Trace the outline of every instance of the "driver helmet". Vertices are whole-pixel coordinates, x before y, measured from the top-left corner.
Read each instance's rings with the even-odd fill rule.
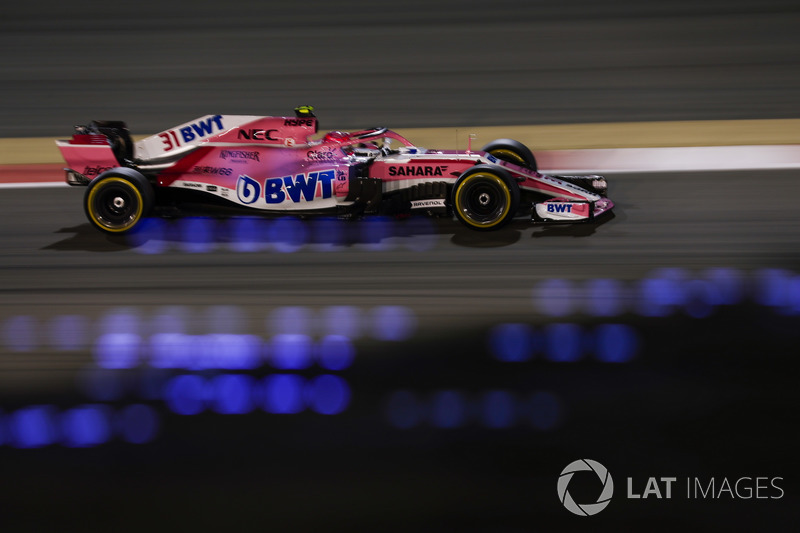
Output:
[[[346,132],[338,131],[331,131],[324,136],[323,141],[326,142],[334,142],[341,143],[349,139],[350,135]]]

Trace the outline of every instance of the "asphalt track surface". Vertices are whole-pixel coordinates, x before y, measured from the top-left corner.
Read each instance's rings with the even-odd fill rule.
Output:
[[[0,137],[64,136],[72,126],[96,119],[126,120],[133,132],[152,133],[209,113],[279,115],[305,103],[317,106],[323,129],[386,126],[393,128],[677,120],[798,118],[796,103],[800,92],[800,14],[795,0],[713,0],[646,3],[629,0],[599,3],[587,0],[559,2],[476,1],[330,2],[319,0],[281,5],[252,1],[221,3],[207,0],[184,4],[142,0],[128,8],[88,1],[19,3],[5,9],[0,24],[0,79]]]
[[[764,272],[800,272],[800,171],[738,171],[608,175],[616,216],[594,226],[533,227],[521,220],[495,233],[476,234],[449,220],[330,222],[332,233],[313,220],[292,222],[307,239],[276,236],[239,248],[224,221],[167,221],[160,231],[129,239],[105,237],[87,225],[81,206],[81,188],[6,189],[0,195],[0,318],[3,322],[2,385],[0,522],[12,530],[86,530],[199,529],[496,531],[563,530],[790,529],[798,520],[796,409],[797,315],[756,296]],[[425,13],[408,15],[417,4],[372,5],[364,12],[348,4],[314,3],[279,11],[264,3],[200,3],[190,16],[168,5],[155,17],[145,1],[120,18],[112,7],[18,5],[1,19],[0,42],[4,51],[0,136],[61,135],[69,125],[96,118],[122,118],[138,131],[153,131],[210,112],[272,114],[310,101],[319,107],[326,127],[405,126],[738,118],[795,118],[800,76],[795,2],[558,3],[495,3],[476,12],[469,3],[420,3]],[[218,305],[238,310],[237,332],[265,335],[265,316],[289,305],[319,312],[336,304],[369,309],[398,305],[414,316],[413,335],[399,342],[359,338],[354,366],[342,372],[353,389],[352,405],[341,415],[176,415],[158,401],[136,396],[134,383],[161,380],[123,371],[124,395],[108,404],[117,411],[130,402],[148,403],[159,409],[160,435],[148,445],[115,441],[81,450],[55,444],[32,450],[15,447],[11,415],[26,406],[45,404],[60,410],[95,401],[77,383],[94,360],[91,337],[79,350],[56,351],[41,337],[22,347],[10,346],[8,324],[22,315],[45,327],[57,315],[83,316],[95,325],[119,307],[150,317],[167,306],[185,306],[199,316]],[[741,303],[719,307],[702,319],[680,308],[664,317],[642,315],[632,306],[611,318],[592,317],[581,311],[550,316],[532,298],[541,283],[557,277],[580,286],[593,279],[615,279],[633,291],[641,280],[666,267],[692,280],[717,267],[740,274]],[[476,406],[485,391],[509,390],[520,397],[547,390],[560,404],[558,423],[545,431],[522,423],[489,430],[474,413],[465,426],[445,430],[429,422],[404,431],[392,426],[387,399],[401,389],[433,401],[437,391],[462,391]],[[632,327],[640,343],[634,361],[610,366],[589,355],[574,363],[556,363],[542,355],[514,366],[493,360],[486,342],[492,327],[512,321],[543,331],[552,324],[573,324],[587,333],[608,322]],[[715,498],[625,499],[627,477],[641,494],[649,477],[693,479],[781,478],[782,498],[772,489],[765,499]],[[562,468],[580,457],[598,460],[613,474],[617,489],[609,508],[593,518],[574,517],[559,504],[555,486]],[[599,490],[591,485],[569,487],[578,502],[594,501]]]

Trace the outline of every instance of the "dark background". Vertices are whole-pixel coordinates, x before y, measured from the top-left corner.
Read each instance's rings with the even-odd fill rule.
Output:
[[[90,229],[80,209],[82,189],[33,189],[0,191],[0,317],[3,327],[0,420],[0,523],[9,530],[420,530],[424,531],[651,530],[786,530],[798,523],[796,433],[797,276],[800,250],[797,170],[609,175],[617,216],[597,226],[532,228],[524,221],[482,236],[448,221],[355,222],[337,240],[310,221],[297,222],[315,241],[304,244],[270,229],[254,252],[235,252],[224,225],[167,221],[164,232],[117,240]],[[441,126],[696,119],[797,118],[800,11],[795,2],[616,2],[449,2],[272,4],[195,2],[192,8],[154,2],[129,4],[33,2],[1,8],[0,41],[3,49],[0,136],[64,135],[73,124],[96,118],[124,118],[135,132],[151,132],[209,113],[282,114],[298,104],[315,103],[324,128]],[[352,402],[342,415],[266,415],[173,415],[162,399],[142,397],[142,383],[155,390],[164,378],[139,369],[111,374],[121,393],[107,405],[117,411],[136,401],[157,409],[161,431],[150,444],[131,445],[116,437],[99,446],[75,450],[58,441],[39,449],[20,449],[10,428],[13,414],[28,405],[50,405],[60,412],[95,400],[80,383],[94,364],[95,335],[104,318],[124,307],[149,320],[165,307],[178,305],[200,316],[216,306],[232,306],[242,314],[236,330],[268,338],[264,320],[277,309],[299,305],[315,315],[332,305],[403,306],[417,319],[412,337],[392,343],[360,336],[354,366],[339,373],[352,387]],[[696,478],[782,477],[782,500],[705,499],[625,500],[627,476],[641,493],[648,477]],[[529,361],[504,364],[493,357],[488,341],[493,327],[513,321],[541,333],[554,324],[575,324],[586,346],[577,362],[555,363],[540,344]],[[556,483],[562,468],[580,457],[601,461],[615,478],[615,496],[607,510],[592,518],[573,517],[557,502]],[[467,421],[455,429],[437,428],[431,407],[420,408],[418,425],[404,430],[391,425],[389,400],[397,390],[411,391],[428,407],[441,391],[457,391],[466,399]],[[631,327],[639,343],[632,361],[610,365],[599,359],[592,331],[607,322]],[[610,317],[591,317],[582,306],[581,287],[595,279],[612,279],[624,286],[623,311]],[[53,349],[45,331],[55,316],[83,316],[91,326],[81,348],[65,352]],[[510,391],[519,401],[514,424],[493,430],[480,421],[481,395],[492,390]],[[535,303],[534,292],[554,277],[576,286],[574,312],[553,317]],[[693,292],[712,268],[730,269],[735,298],[696,319],[708,294]],[[647,316],[639,306],[641,281],[672,278],[665,316]],[[525,399],[544,391],[557,401],[556,424],[544,429],[531,423]],[[20,347],[10,326],[20,315],[39,325]],[[570,487],[583,504],[600,491],[584,481]],[[189,324],[198,335],[226,327],[198,318]],[[260,379],[274,370],[265,365],[250,374]],[[310,379],[319,368],[299,372]]]
[[[177,3],[144,0],[124,5],[102,2],[19,2],[3,6],[0,21],[0,78],[0,137],[63,135],[72,124],[98,119],[125,119],[134,133],[152,133],[206,114],[281,115],[302,104],[315,104],[324,128],[455,126],[705,119],[796,118],[800,79],[800,40],[796,30],[800,15],[795,0],[714,0],[653,2],[572,0],[563,2],[477,1],[332,2],[315,0],[282,4],[254,1]]]

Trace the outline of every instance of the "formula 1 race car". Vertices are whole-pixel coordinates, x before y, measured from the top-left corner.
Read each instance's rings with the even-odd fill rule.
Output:
[[[536,223],[589,222],[614,208],[612,201],[605,197],[607,185],[603,176],[550,176],[539,173],[533,153],[519,142],[504,138],[489,143],[479,151],[447,151],[420,149],[398,134],[383,127],[348,133],[334,130],[313,141],[319,124],[311,106],[300,106],[291,117],[208,115],[133,143],[124,121],[96,121],[78,127],[70,140],[55,141],[67,162],[66,179],[70,185],[87,186],[83,207],[91,223],[104,232],[121,233],[133,230],[149,213],[180,212],[186,206],[206,208],[235,208],[235,212],[270,214],[326,214],[350,219],[366,214],[403,214],[422,212],[435,216],[456,216],[467,228],[493,231],[523,213]]]

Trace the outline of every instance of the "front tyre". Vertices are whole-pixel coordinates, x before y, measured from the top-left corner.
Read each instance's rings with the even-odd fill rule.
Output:
[[[482,148],[482,151],[486,152],[501,160],[515,164],[536,172],[538,169],[535,157],[529,148],[516,140],[510,139],[498,139],[489,143]]]
[[[102,174],[93,180],[88,186],[84,200],[84,208],[88,219],[96,227],[105,232],[113,234],[120,234],[130,231],[136,227],[152,208],[154,203],[154,193],[151,185],[143,175],[133,169],[123,168],[116,168]]]
[[[472,229],[484,231],[498,229],[510,221],[517,211],[520,200],[520,194],[518,185],[502,167],[476,166],[465,172],[458,180],[454,186],[452,194],[452,201],[457,218],[465,225]]]

